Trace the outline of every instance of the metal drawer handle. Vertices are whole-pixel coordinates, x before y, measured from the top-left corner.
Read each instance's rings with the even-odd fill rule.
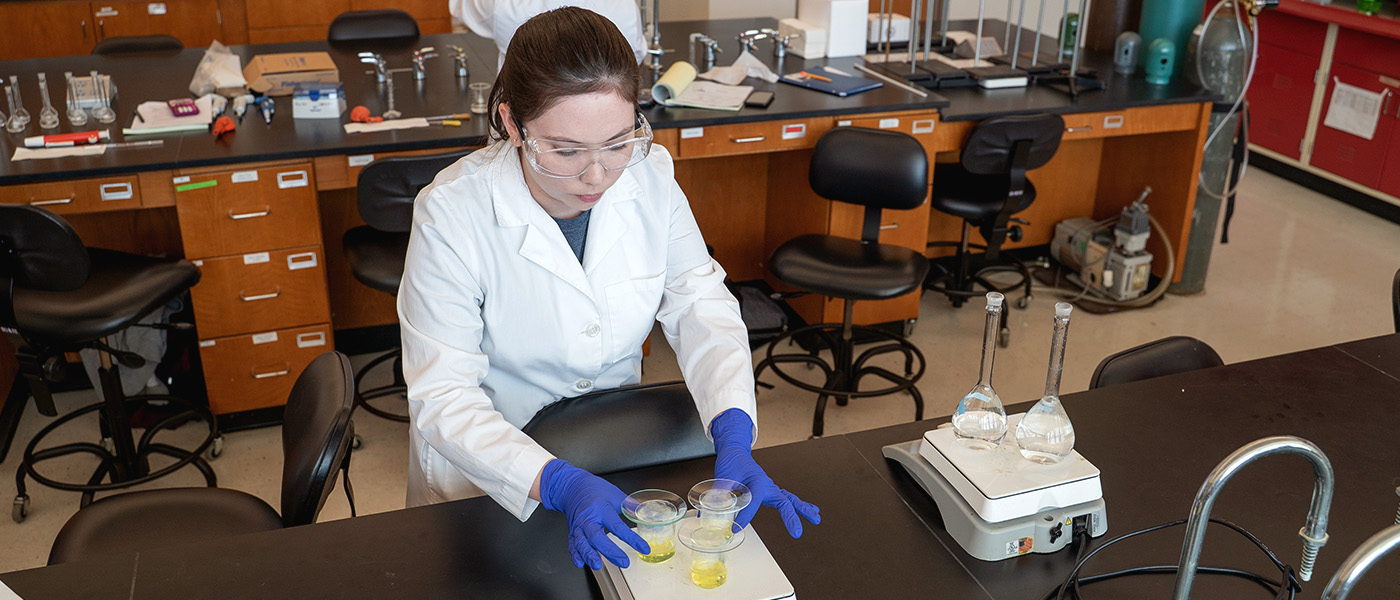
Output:
[[[249,302],[277,298],[280,294],[280,286],[276,286],[275,292],[270,293],[250,296],[246,296],[244,292],[240,291],[239,296],[242,301]]]
[[[270,215],[270,206],[265,205],[265,209],[259,212],[243,213],[235,214],[230,208],[228,212],[228,216],[230,219],[237,220],[252,218],[264,217]]]
[[[309,181],[308,171],[302,170],[296,171],[277,173],[278,188],[282,189],[294,187],[303,187],[308,185]]]
[[[888,225],[881,225],[880,228],[882,230],[890,230],[897,229],[900,227],[899,223],[895,222]]]
[[[35,206],[43,206],[68,204],[74,201],[76,194],[75,193],[66,198],[47,200],[36,200],[31,198],[28,205]]]
[[[283,376],[290,374],[290,364],[285,362],[284,362],[281,370],[264,373],[257,373],[255,369],[250,369],[250,373],[254,379],[265,379]]]
[[[730,138],[731,142],[739,144],[746,143],[761,142],[765,140],[767,136],[752,136],[754,137],[738,138]]]
[[[1086,125],[1079,127],[1070,127],[1065,129],[1065,133],[1074,133],[1088,131],[1090,131],[1094,128],[1090,125]]]

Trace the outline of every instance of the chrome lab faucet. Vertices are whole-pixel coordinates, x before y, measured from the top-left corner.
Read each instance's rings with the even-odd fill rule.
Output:
[[[1196,573],[1213,502],[1228,479],[1246,465],[1262,457],[1282,453],[1298,454],[1310,461],[1315,474],[1314,490],[1307,519],[1299,534],[1304,542],[1304,552],[1299,573],[1301,580],[1308,581],[1311,577],[1318,550],[1327,541],[1326,526],[1334,489],[1334,472],[1329,460],[1315,444],[1301,438],[1290,436],[1277,436],[1257,440],[1238,449],[1218,465],[1207,478],[1194,500],[1187,525],[1188,531],[1182,550],[1173,595],[1173,600],[1188,600]]]
[[[1322,595],[1322,600],[1341,600],[1347,597],[1351,589],[1364,573],[1379,559],[1400,544],[1400,525],[1394,525],[1370,537],[1350,555],[1341,566],[1326,587]]]

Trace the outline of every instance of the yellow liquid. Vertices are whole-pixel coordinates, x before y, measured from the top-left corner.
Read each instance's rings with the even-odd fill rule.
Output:
[[[675,553],[675,546],[672,538],[667,538],[663,541],[659,542],[649,542],[652,552],[649,554],[639,556],[642,561],[650,563],[661,563],[666,561],[673,557]]]
[[[701,588],[710,589],[716,588],[724,584],[727,578],[727,569],[724,562],[711,560],[709,561],[696,561],[692,563],[691,572],[691,581]]]

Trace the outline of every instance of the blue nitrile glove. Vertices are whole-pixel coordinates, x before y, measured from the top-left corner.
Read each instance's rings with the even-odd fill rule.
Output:
[[[627,568],[630,561],[626,553],[606,535],[610,532],[642,554],[650,554],[649,545],[622,521],[620,514],[621,503],[627,497],[616,486],[561,459],[554,459],[544,467],[541,477],[541,498],[543,507],[565,514],[568,526],[568,547],[575,567],[583,567],[586,563],[591,569],[598,570],[604,568],[600,554],[618,567]]]
[[[753,459],[751,453],[753,442],[753,422],[746,412],[736,407],[722,413],[711,421],[710,430],[715,443],[716,456],[715,477],[737,481],[748,487],[752,495],[751,503],[737,514],[735,521],[736,527],[741,528],[747,525],[761,506],[769,506],[777,509],[784,524],[792,537],[801,537],[802,525],[799,515],[813,524],[820,524],[819,507],[803,501],[793,494],[778,487]]]

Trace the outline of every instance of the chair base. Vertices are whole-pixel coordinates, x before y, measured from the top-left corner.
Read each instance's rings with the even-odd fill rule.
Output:
[[[111,432],[124,429],[129,443],[130,427],[124,423],[113,426],[107,413],[101,414],[100,421],[104,436],[102,445],[84,442],[65,444],[49,448],[37,448],[44,438],[59,428],[86,414],[110,408],[107,402],[88,405],[60,417],[40,430],[25,448],[16,475],[16,495],[11,518],[21,523],[27,515],[30,501],[27,493],[26,478],[51,488],[82,493],[81,507],[92,503],[95,494],[143,484],[168,475],[190,464],[200,471],[209,487],[217,486],[216,476],[206,460],[200,455],[220,440],[215,418],[209,410],[191,406],[176,398],[162,395],[143,395],[117,400],[124,408],[152,400],[166,400],[185,405],[185,410],[169,416],[146,429],[129,454],[120,449],[121,441]],[[99,459],[99,464],[87,481],[80,483],[60,481],[47,477],[35,468],[41,462],[78,453],[92,454]],[[199,419],[209,423],[209,433],[196,449],[187,450],[154,441],[157,432],[181,425],[191,419]],[[153,453],[175,458],[175,462],[154,471],[150,470],[148,459]]]
[[[959,277],[959,273],[936,263],[924,283],[923,289],[947,295],[954,307],[960,307],[970,299],[993,291],[1009,295],[1019,288],[1023,291],[1015,303],[1016,308],[1025,310],[1033,298],[1032,290],[1033,280],[1029,266],[1017,256],[1007,253],[1002,253],[1005,262],[982,265],[975,270],[967,268],[968,257],[958,257],[959,269],[969,271],[964,277]],[[998,286],[987,279],[986,274],[997,272],[1017,272],[1022,278],[1015,284]],[[1008,347],[1010,339],[1010,330],[1008,324],[1008,311],[1002,310],[998,342],[1001,347]],[[960,246],[952,242],[932,242],[928,246]],[[984,247],[969,244],[969,248],[980,249]]]
[[[396,348],[375,358],[363,366],[355,376],[355,391],[354,406],[381,418],[399,422],[408,422],[410,417],[406,414],[395,413],[372,405],[368,401],[383,397],[397,395],[406,398],[406,385],[402,373],[402,348]],[[374,369],[389,360],[393,360],[393,384],[367,389],[363,389],[363,379]]]
[[[773,387],[757,381],[765,369],[770,369],[786,382],[804,390],[818,394],[813,423],[812,438],[820,437],[824,430],[824,414],[828,398],[834,397],[838,406],[845,406],[850,399],[880,396],[906,391],[912,396],[915,406],[915,421],[923,419],[923,403],[921,394],[915,385],[925,372],[925,360],[919,349],[898,335],[876,328],[853,325],[848,322],[807,326],[789,331],[769,342],[765,357],[754,369],[756,385]],[[774,353],[779,344],[802,335],[818,335],[833,354],[830,362],[820,357],[817,352],[795,353]],[[826,378],[820,386],[801,381],[783,370],[783,364],[797,363],[820,369]],[[903,377],[884,368],[865,364],[874,357],[893,352],[903,353],[905,360]],[[856,355],[852,339],[856,332],[867,337],[888,340]],[[875,390],[859,390],[860,380],[872,375],[889,382],[890,386]]]

